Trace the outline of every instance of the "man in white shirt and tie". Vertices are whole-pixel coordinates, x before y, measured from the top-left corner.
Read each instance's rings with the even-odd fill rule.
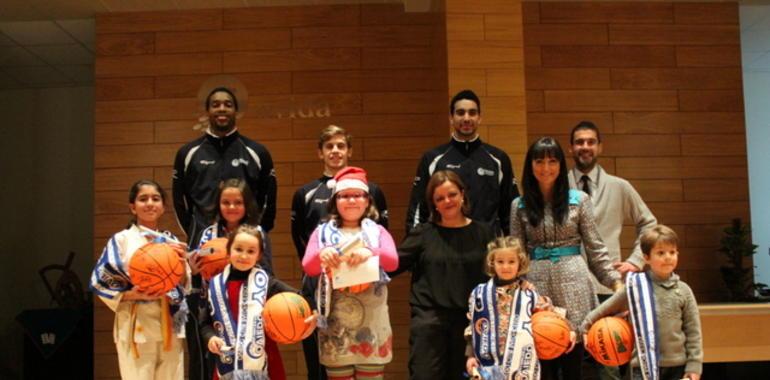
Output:
[[[597,163],[602,151],[601,135],[595,124],[589,121],[581,121],[572,130],[570,138],[570,150],[576,166],[569,172],[570,187],[584,191],[589,195],[593,203],[596,221],[599,232],[607,247],[614,267],[623,275],[630,271],[640,271],[645,266],[639,243],[639,237],[645,229],[656,225],[657,221],[638,193],[627,180],[609,174]],[[623,223],[627,220],[632,221],[636,228],[636,239],[631,253],[625,261],[621,261],[620,239]],[[607,367],[599,372],[601,379],[620,379],[617,367]],[[613,291],[601,285],[594,279],[595,288],[601,301],[606,300]]]

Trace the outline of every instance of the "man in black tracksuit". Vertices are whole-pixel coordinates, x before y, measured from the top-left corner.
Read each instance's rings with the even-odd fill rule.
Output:
[[[324,170],[321,177],[301,187],[294,193],[291,212],[291,228],[292,238],[301,263],[304,255],[308,240],[315,228],[326,219],[328,202],[332,200],[332,188],[326,184],[340,170],[348,166],[348,161],[352,154],[352,137],[344,129],[331,125],[322,130],[318,145],[318,156],[324,163]],[[327,378],[325,371],[319,362],[317,340],[315,333],[302,341],[308,373],[308,380],[323,380]],[[373,203],[379,214],[379,219],[375,221],[387,229],[388,226],[388,212],[384,194],[376,184],[368,181],[369,193],[373,199]],[[302,294],[313,301],[317,282],[317,277],[310,277],[304,276]]]
[[[260,224],[264,231],[268,232],[273,228],[276,211],[276,197],[277,189],[275,173],[272,158],[264,146],[239,134],[235,124],[235,113],[237,109],[237,100],[227,88],[216,88],[210,95],[206,103],[210,124],[204,135],[180,148],[175,157],[172,188],[173,190],[174,206],[180,226],[184,229],[189,239],[193,239],[203,229],[210,225],[213,217],[209,213],[216,201],[214,198],[220,182],[230,178],[242,178],[246,180],[255,198],[262,215]]]
[[[430,214],[425,193],[432,174],[440,170],[452,170],[460,176],[467,189],[471,207],[470,218],[491,224],[495,231],[507,235],[509,231],[511,202],[519,195],[510,159],[507,154],[500,149],[485,143],[480,140],[477,130],[481,120],[481,111],[479,98],[470,90],[463,90],[454,96],[450,104],[450,123],[454,130],[451,141],[426,152],[420,161],[413,184],[407,216],[406,227],[407,232],[420,223],[426,222]]]
[[[239,134],[235,124],[238,101],[233,91],[225,87],[219,87],[210,91],[205,102],[209,125],[204,135],[181,147],[175,156],[172,186],[174,206],[179,224],[184,230],[192,247],[199,241],[201,232],[212,223],[214,215],[209,214],[218,200],[215,199],[220,182],[230,178],[244,178],[254,196],[261,213],[261,227],[265,231],[262,264],[268,272],[272,272],[270,241],[267,234],[273,227],[276,211],[276,200],[277,186],[272,158],[264,146]],[[201,342],[196,319],[199,307],[205,307],[205,299],[201,298],[201,278],[197,274],[192,277],[193,293],[186,298],[190,309],[187,327],[187,339],[189,358],[189,380],[210,379],[213,369],[213,361],[206,347],[206,342]]]

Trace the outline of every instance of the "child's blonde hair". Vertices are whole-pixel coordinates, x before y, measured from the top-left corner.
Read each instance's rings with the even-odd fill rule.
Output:
[[[517,276],[518,277],[523,275],[529,272],[530,261],[525,249],[524,248],[519,239],[511,236],[505,236],[499,237],[488,243],[487,248],[488,252],[486,258],[486,265],[485,272],[491,277],[495,277],[496,275],[494,268],[495,252],[502,250],[511,250],[515,251],[518,257],[519,265]]]
[[[659,224],[644,231],[640,238],[640,245],[642,252],[645,256],[649,256],[655,245],[659,242],[676,246],[678,247],[679,241],[678,236],[674,230],[667,226]]]
[[[228,238],[226,247],[228,258],[230,255],[230,250],[235,238],[239,234],[244,233],[252,236],[258,239],[259,243],[260,251],[260,260],[262,255],[263,235],[261,229],[257,226],[247,224],[243,224],[228,234]]]

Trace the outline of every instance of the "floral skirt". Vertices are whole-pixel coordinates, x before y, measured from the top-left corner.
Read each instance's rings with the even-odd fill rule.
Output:
[[[324,366],[335,367],[363,364],[388,364],[392,359],[392,334],[387,303],[387,289],[385,285],[372,286],[360,293],[351,293],[347,291],[334,290],[331,297],[331,307],[327,322],[329,327],[318,331],[320,361]]]

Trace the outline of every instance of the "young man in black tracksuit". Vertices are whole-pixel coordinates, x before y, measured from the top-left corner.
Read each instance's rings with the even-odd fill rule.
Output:
[[[324,164],[324,170],[321,177],[304,185],[295,192],[292,202],[291,219],[291,233],[301,263],[310,236],[315,229],[327,217],[327,204],[331,200],[333,188],[326,184],[338,171],[348,166],[348,161],[352,155],[352,137],[344,129],[331,125],[322,130],[318,145],[318,155]],[[326,380],[326,370],[319,364],[316,333],[303,340],[303,347],[309,380]],[[378,224],[388,227],[388,212],[384,194],[378,186],[370,181],[369,186],[369,194],[373,197],[375,206],[379,214]],[[317,277],[306,277],[303,280],[302,294],[313,300],[317,283]]]
[[[174,205],[178,222],[187,235],[189,242],[193,245],[199,241],[200,234],[212,221],[214,216],[209,214],[213,208],[218,187],[221,181],[231,178],[244,178],[254,195],[261,214],[261,226],[265,233],[263,265],[267,271],[272,272],[270,242],[266,233],[273,228],[276,211],[276,200],[277,186],[272,158],[264,146],[239,134],[235,124],[238,100],[230,88],[219,87],[210,91],[204,104],[208,117],[208,126],[204,135],[181,147],[175,156],[172,186]],[[205,299],[201,297],[201,277],[195,273],[192,279],[193,293],[186,298],[191,312],[188,317],[187,336],[189,359],[189,380],[210,379],[213,369],[213,361],[207,354],[206,345],[201,343],[196,319],[198,307],[205,307]]]
[[[406,230],[407,232],[419,224],[427,221],[430,214],[425,197],[426,187],[433,173],[440,170],[452,170],[458,174],[466,186],[471,206],[471,218],[478,221],[489,223],[497,233],[509,234],[510,208],[512,202],[519,194],[510,159],[507,154],[500,149],[481,141],[477,131],[481,121],[481,110],[479,98],[470,90],[463,90],[454,96],[450,104],[449,121],[454,130],[451,141],[426,152],[422,158],[416,172],[407,213]]]

